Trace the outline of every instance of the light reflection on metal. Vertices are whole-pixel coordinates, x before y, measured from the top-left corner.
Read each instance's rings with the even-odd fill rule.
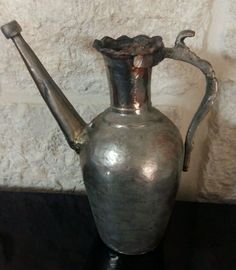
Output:
[[[104,158],[105,164],[108,164],[109,166],[113,166],[123,162],[122,157],[122,155],[119,155],[119,149],[118,149],[113,146],[113,149],[109,149],[106,151],[104,151]]]
[[[148,161],[142,166],[142,174],[146,177],[148,181],[152,181],[156,179],[156,176],[158,172],[158,166],[156,162]]]
[[[140,109],[140,105],[136,100],[134,103],[134,107],[137,111],[138,110]]]

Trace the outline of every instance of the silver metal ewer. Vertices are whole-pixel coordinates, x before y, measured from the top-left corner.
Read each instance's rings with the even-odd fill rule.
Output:
[[[194,36],[194,32],[189,30],[182,31],[177,37],[174,48],[165,48],[160,36],[151,37],[140,35],[133,38],[122,36],[115,40],[109,37],[94,41],[94,46],[104,57],[110,89],[111,102],[110,107],[100,114],[87,125],[77,113],[48,73],[30,47],[21,36],[21,27],[15,20],[1,27],[6,38],[11,38],[18,50],[41,94],[64,134],[69,144],[80,156],[84,180],[90,204],[99,233],[103,241],[111,248],[121,253],[133,255],[147,252],[155,248],[161,240],[169,219],[174,203],[182,168],[185,172],[188,168],[193,143],[193,139],[196,129],[211,107],[216,97],[217,89],[217,81],[211,65],[194,54],[184,43],[184,38]],[[151,105],[150,90],[152,68],[165,58],[169,58],[186,62],[198,67],[206,77],[206,91],[202,101],[189,127],[186,138],[184,150],[181,136],[176,126],[164,115]]]

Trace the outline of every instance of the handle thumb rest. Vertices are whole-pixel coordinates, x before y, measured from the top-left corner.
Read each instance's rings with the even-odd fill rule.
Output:
[[[15,36],[20,34],[22,30],[21,26],[20,26],[16,20],[14,20],[2,26],[1,29],[2,32],[7,39],[12,38]]]

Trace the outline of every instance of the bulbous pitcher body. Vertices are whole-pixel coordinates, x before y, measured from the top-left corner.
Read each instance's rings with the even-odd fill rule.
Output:
[[[168,222],[174,202],[179,182],[183,159],[182,139],[177,128],[169,119],[156,109],[151,107],[137,114],[133,113],[125,114],[109,109],[98,116],[90,125],[88,133],[89,137],[88,143],[82,148],[80,155],[84,181],[95,221],[102,240],[111,248],[119,252],[127,254],[140,254],[151,250],[158,245]]]

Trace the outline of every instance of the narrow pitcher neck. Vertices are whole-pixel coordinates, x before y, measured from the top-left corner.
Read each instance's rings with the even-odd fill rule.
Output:
[[[117,110],[124,112],[129,112],[147,110],[151,105],[150,88],[151,72],[151,68],[137,68],[132,65],[133,61],[126,59],[114,59],[104,56],[106,66],[107,70],[107,75],[110,89],[111,105],[112,109]]]

